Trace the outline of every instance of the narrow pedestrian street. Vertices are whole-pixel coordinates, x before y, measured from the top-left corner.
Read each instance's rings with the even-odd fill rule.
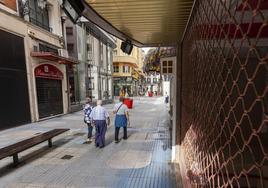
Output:
[[[0,143],[1,147],[54,128],[70,128],[70,131],[54,138],[52,148],[48,148],[47,142],[38,145],[19,154],[19,158],[21,162],[19,166],[15,168],[12,165],[12,157],[5,158],[0,161],[0,187],[12,187],[16,188],[25,187],[120,187],[143,187],[162,188],[179,187],[176,184],[174,168],[172,163],[170,163],[171,155],[169,124],[168,110],[163,101],[162,97],[157,98],[134,98],[134,107],[130,112],[130,126],[127,140],[121,140],[118,144],[114,143],[114,127],[112,123],[107,132],[106,137],[106,146],[102,149],[96,148],[93,143],[89,144],[85,144],[86,134],[87,130],[83,120],[83,116],[81,111],[63,116],[6,130],[0,132]],[[113,121],[112,109],[113,105],[109,104],[104,106],[108,109]],[[122,139],[122,130],[120,130],[120,136]]]

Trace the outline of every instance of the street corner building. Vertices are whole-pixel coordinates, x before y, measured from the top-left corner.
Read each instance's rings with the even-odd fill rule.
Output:
[[[113,86],[114,96],[119,96],[122,91],[130,96],[137,96],[138,92],[140,89],[141,85],[141,81],[144,77],[144,74],[142,70],[143,65],[144,53],[141,48],[136,47],[134,46],[132,51],[131,54],[127,54],[123,52],[120,48],[121,42],[123,42],[119,39],[116,39],[116,46],[117,46],[113,51]]]

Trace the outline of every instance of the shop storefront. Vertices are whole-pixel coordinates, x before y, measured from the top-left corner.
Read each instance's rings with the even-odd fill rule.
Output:
[[[113,78],[114,92],[114,96],[119,96],[121,91],[123,90],[125,94],[127,91],[128,95],[129,96],[133,96],[133,94],[135,90],[134,88],[135,88],[134,82],[132,77],[122,77],[118,78]]]
[[[48,64],[42,64],[35,68],[36,89],[37,95],[38,108],[39,116],[40,119],[43,118],[55,115],[62,114],[63,112],[63,104],[62,89],[62,85],[63,73],[56,67],[52,65]]]

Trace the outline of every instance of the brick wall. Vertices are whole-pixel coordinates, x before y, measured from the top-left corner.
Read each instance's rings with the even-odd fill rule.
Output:
[[[0,4],[2,4],[11,9],[15,11],[17,11],[17,1],[15,0],[0,0]]]

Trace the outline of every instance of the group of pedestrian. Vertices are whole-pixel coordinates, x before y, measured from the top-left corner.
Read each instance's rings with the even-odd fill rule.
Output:
[[[100,100],[97,101],[97,105],[98,106],[94,107],[90,104],[90,99],[88,98],[85,105],[83,109],[84,113],[84,121],[87,125],[88,129],[88,135],[87,142],[91,143],[93,141],[92,137],[93,127],[95,127],[95,146],[101,148],[105,147],[105,134],[107,130],[107,126],[111,125],[110,124],[110,117],[108,112],[102,105],[102,101]],[[124,130],[123,139],[127,139],[127,127],[129,124],[129,111],[127,106],[123,103],[124,99],[125,98],[121,97],[119,99],[119,103],[115,104],[113,110],[114,115],[115,113],[115,119],[114,123],[115,127],[115,143],[119,142],[118,134],[119,136],[120,127],[123,127]]]

